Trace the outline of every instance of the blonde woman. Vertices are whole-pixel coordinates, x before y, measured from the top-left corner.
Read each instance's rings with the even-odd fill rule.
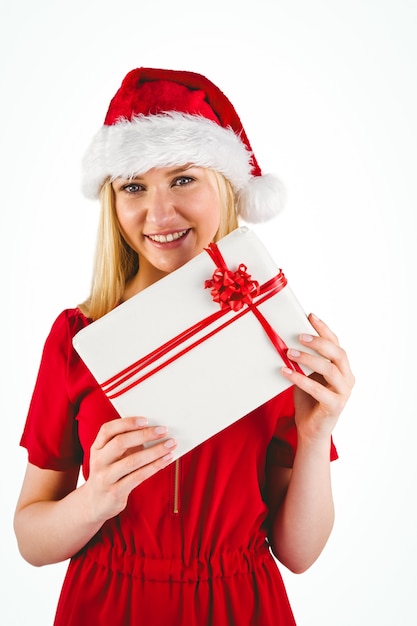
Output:
[[[101,216],[91,297],[78,307],[64,311],[57,318],[46,341],[38,376],[21,443],[28,449],[28,465],[16,511],[15,530],[23,558],[37,566],[71,559],[55,615],[55,626],[123,626],[182,624],[189,626],[289,626],[295,622],[276,560],[295,572],[303,572],[318,558],[331,532],[334,517],[329,464],[337,455],[330,436],[354,384],[346,354],[329,328],[313,315],[309,318],[318,336],[303,335],[300,339],[313,353],[290,350],[290,359],[312,369],[316,375],[307,377],[284,367],[282,372],[292,384],[289,389],[172,463],[176,443],[164,426],[149,427],[145,416],[137,415],[121,420],[71,346],[72,338],[79,330],[199,254],[209,244],[237,227],[239,216],[252,223],[270,218],[279,209],[281,188],[275,178],[262,173],[237,114],[225,95],[204,76],[188,72],[142,68],[129,72],[111,103],[104,124],[91,143],[84,162],[84,191],[88,196],[101,198]],[[151,448],[143,445],[156,439],[161,441]],[[81,467],[86,481],[78,481]]]

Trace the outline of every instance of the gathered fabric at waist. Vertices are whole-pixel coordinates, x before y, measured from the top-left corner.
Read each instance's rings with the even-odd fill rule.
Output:
[[[57,612],[55,626],[81,626],[90,622],[98,626],[107,626],[109,621],[120,626],[161,626],[169,624],[185,624],[189,626],[223,626],[234,624],[241,626],[295,626],[282,578],[267,543],[256,546],[230,548],[224,545],[207,557],[196,553],[195,558],[185,559],[154,554],[141,555],[107,546],[95,546],[82,552],[72,559],[66,577]]]
[[[253,549],[244,548],[233,550],[223,550],[207,556],[199,555],[187,560],[175,557],[160,557],[123,552],[114,548],[109,551],[108,546],[104,549],[97,545],[79,556],[83,561],[85,566],[88,562],[100,569],[107,569],[114,573],[125,575],[151,582],[198,582],[250,573],[268,562],[273,564],[273,558],[266,543]]]

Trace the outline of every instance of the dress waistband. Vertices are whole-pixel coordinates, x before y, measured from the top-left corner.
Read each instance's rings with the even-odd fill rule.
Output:
[[[241,549],[216,553],[207,557],[199,555],[187,562],[183,559],[170,557],[166,558],[160,558],[142,555],[116,552],[116,550],[88,550],[80,556],[84,559],[84,564],[88,561],[93,562],[100,568],[104,568],[118,573],[152,582],[195,582],[227,577],[243,574],[247,574],[273,560],[267,544],[251,549]]]

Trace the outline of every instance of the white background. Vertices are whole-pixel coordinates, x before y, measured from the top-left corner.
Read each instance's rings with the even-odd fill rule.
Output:
[[[416,325],[413,313],[416,269],[417,6],[414,0],[213,0],[209,2],[73,0],[69,4],[44,0],[1,0],[0,51],[1,109],[1,266],[2,320],[0,476],[1,488],[0,622],[6,626],[51,625],[66,564],[34,569],[19,557],[12,528],[12,517],[26,462],[26,453],[18,446],[44,340],[57,313],[85,299],[89,289],[98,206],[82,198],[79,189],[80,159],[91,137],[101,125],[110,100],[127,71],[141,65],[202,72],[221,87],[236,106],[262,168],[280,175],[289,192],[286,213],[258,231],[289,279],[302,305],[328,321],[349,353],[358,384],[334,434],[341,459],[333,465],[337,521],[332,536],[319,561],[300,577],[283,570],[298,626],[409,626],[417,624],[415,563],[417,554],[415,383]]]

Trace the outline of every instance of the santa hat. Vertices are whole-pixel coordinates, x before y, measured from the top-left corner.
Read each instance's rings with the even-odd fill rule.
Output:
[[[113,180],[119,177],[127,179],[144,173],[154,167],[167,167],[189,164],[213,169],[224,175],[230,182],[236,195],[238,214],[247,222],[261,222],[275,217],[283,207],[284,193],[282,184],[275,176],[263,174],[255,157],[241,122],[231,102],[213,83],[200,74],[183,71],[143,68],[139,68],[128,73],[110,104],[103,126],[93,139],[83,160],[82,183],[83,193],[90,198],[96,198],[104,181],[108,178]]]

